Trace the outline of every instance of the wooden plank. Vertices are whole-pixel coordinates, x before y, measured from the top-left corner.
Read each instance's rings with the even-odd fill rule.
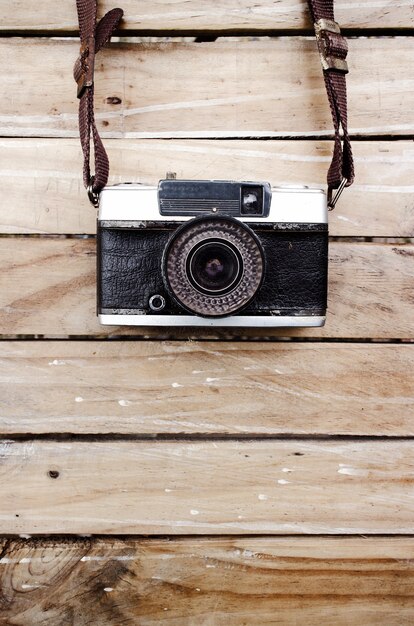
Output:
[[[219,0],[213,3],[207,3],[202,0],[164,0],[148,1],[139,5],[133,0],[123,0],[122,5],[125,15],[123,26],[125,30],[160,31],[203,31],[283,30],[311,28],[306,0],[277,0],[258,2],[253,6],[248,0]],[[37,1],[35,10],[30,0],[18,0],[13,3],[13,11],[5,4],[0,5],[0,18],[1,30],[17,32],[21,31],[56,32],[72,32],[77,30],[77,22],[75,5],[67,0],[56,4],[52,12],[46,0]],[[385,0],[372,1],[360,3],[337,2],[335,6],[336,17],[343,27],[352,28],[405,28],[412,27],[412,15],[410,2],[406,0],[393,0],[391,11],[389,1]],[[103,0],[99,2],[99,15],[113,8],[114,3],[107,0]]]
[[[98,125],[107,137],[152,138],[289,137],[332,135],[332,123],[314,38],[282,38],[266,40],[219,41],[212,43],[117,44],[99,54],[95,89]],[[0,104],[0,133],[4,136],[77,136],[77,102],[70,67],[78,52],[78,42],[65,40],[17,39],[0,40],[0,56],[9,60],[0,70],[3,95]],[[361,135],[413,134],[414,63],[414,38],[400,37],[397,44],[392,38],[363,38],[350,40],[350,72],[348,84],[351,133]],[[404,66],[404,78],[395,79]],[[45,73],[45,59],[50,70]]]
[[[412,538],[260,538],[243,538],[165,540],[65,540],[9,541],[0,561],[0,579],[3,590],[2,619],[7,623],[21,625],[42,623],[88,625],[139,624],[145,626],[171,625],[206,626],[230,624],[234,626],[281,624],[292,626],[301,623],[311,626],[347,626],[351,623],[367,626],[411,626],[414,619],[413,591],[414,575]]]
[[[0,497],[2,504],[0,519],[0,533],[49,534],[70,533],[172,535],[203,534],[411,534],[414,511],[413,486],[413,444],[411,440],[277,440],[251,441],[84,441],[2,441],[0,451]]]
[[[414,436],[414,345],[264,343],[152,342],[73,342],[4,342],[1,347],[0,387],[3,409],[0,415],[0,431],[3,435],[63,433],[88,434],[167,434],[193,433],[237,435],[273,435],[277,434],[320,435],[324,434]]]
[[[305,184],[312,187],[324,187],[332,149],[331,141],[282,141],[138,140],[110,140],[106,142],[111,162],[111,182],[115,183],[130,180],[156,185],[167,171],[175,171],[180,178],[268,180],[272,184]],[[82,161],[80,145],[77,139],[7,139],[0,139],[0,173],[2,193],[2,202],[0,206],[0,229],[4,233],[94,233],[96,229],[96,216],[89,204],[82,183]],[[343,195],[336,211],[329,214],[331,235],[412,237],[414,233],[414,215],[412,175],[414,159],[413,142],[401,141],[355,142],[354,147],[357,175],[356,183]]]
[[[297,336],[301,337],[410,338],[413,332],[412,315],[412,300],[414,249],[413,244],[395,245],[333,242],[330,248],[330,291],[327,323],[324,328],[303,329],[255,330],[186,329],[182,328],[154,329],[100,326],[95,314],[95,241],[91,239],[27,238],[2,237],[0,241],[0,264],[3,268],[0,278],[0,327],[3,335],[44,335],[48,336],[85,335],[110,336],[122,334],[162,338],[230,337]]]

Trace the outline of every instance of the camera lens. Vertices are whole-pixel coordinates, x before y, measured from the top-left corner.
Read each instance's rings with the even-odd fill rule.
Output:
[[[236,248],[230,243],[223,240],[210,240],[199,244],[192,249],[188,256],[187,263],[187,272],[194,287],[202,293],[211,294],[222,294],[227,293],[235,287],[241,278],[242,272],[242,260],[240,255]]]
[[[187,222],[176,231],[170,240],[164,252],[163,263],[163,275],[165,284],[173,299],[189,312],[206,317],[220,317],[233,314],[245,307],[252,299],[259,288],[262,281],[264,266],[262,247],[252,230],[234,218],[217,216],[196,218]]]

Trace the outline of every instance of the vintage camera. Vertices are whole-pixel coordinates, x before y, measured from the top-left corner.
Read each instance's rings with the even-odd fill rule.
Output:
[[[186,180],[165,179],[160,181],[158,187],[129,183],[105,188],[101,194],[98,221],[98,314],[101,323],[111,325],[264,327],[323,326],[326,314],[328,239],[326,195],[323,191],[301,187],[271,187],[268,183],[250,182]]]

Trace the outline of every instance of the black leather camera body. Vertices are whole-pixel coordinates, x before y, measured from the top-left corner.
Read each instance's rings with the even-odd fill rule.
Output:
[[[158,187],[129,183],[105,188],[101,193],[98,220],[98,313],[101,324],[159,326],[213,326],[264,327],[321,326],[326,322],[328,238],[326,194],[321,190],[302,187],[274,187],[262,182],[208,181],[166,179],[160,181]]]

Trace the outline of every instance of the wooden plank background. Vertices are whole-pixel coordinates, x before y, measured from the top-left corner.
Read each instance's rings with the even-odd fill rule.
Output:
[[[412,449],[412,441],[307,441],[291,439],[287,440],[213,441],[65,441],[4,441],[0,450],[1,465],[0,470],[1,525],[4,533],[43,534],[71,533],[167,535],[274,534],[411,534],[414,511]]]
[[[139,5],[133,0],[125,0],[121,3],[126,17],[121,28],[140,32],[153,31],[164,33],[171,31],[187,31],[191,33],[199,31],[210,31],[216,32],[245,30],[249,32],[268,30],[293,30],[311,27],[306,2],[302,0],[275,0],[256,2],[254,6],[247,0],[219,0],[211,4],[201,0],[154,0]],[[7,5],[0,5],[0,22],[2,30],[12,32],[77,32],[77,22],[74,4],[68,0],[64,0],[51,9],[49,4],[43,0],[38,2],[34,10],[31,0],[19,0],[14,3],[15,10],[11,12]],[[336,2],[336,16],[339,22],[348,28],[362,29],[371,28],[409,28],[412,24],[412,8],[410,0],[373,0],[352,4],[342,1]],[[114,7],[114,3],[106,0],[99,3],[99,16]]]
[[[279,336],[338,338],[409,338],[413,329],[412,312],[412,280],[414,269],[414,244],[351,243],[333,242],[330,248],[330,284],[327,325],[322,328],[296,329],[156,329],[107,326],[100,326],[95,315],[95,280],[96,264],[94,239],[37,238],[0,238],[0,260],[5,270],[0,277],[0,324],[5,335],[24,334],[46,335],[54,337],[70,335],[85,336],[116,336],[123,334],[139,336],[190,337]]]
[[[96,74],[97,119],[105,137],[141,138],[294,137],[332,136],[332,123],[314,37],[283,37],[259,40],[229,39],[206,43],[179,42],[135,43],[119,43],[99,53]],[[78,41],[61,40],[5,38],[0,40],[0,56],[11,59],[11,64],[3,65],[0,71],[4,92],[0,104],[0,133],[4,136],[73,137],[78,135],[77,104],[73,97],[72,61],[78,54]],[[411,111],[414,105],[414,67],[412,63],[414,42],[410,37],[399,37],[397,47],[392,38],[358,38],[349,40],[349,81],[350,131],[359,136],[401,134],[413,135],[414,127]],[[395,67],[404,67],[404,74],[396,80]],[[53,57],[49,72],[44,73],[44,62]]]
[[[195,624],[204,626],[277,623],[294,626],[298,623],[347,626],[351,623],[375,626],[379,623],[411,626],[413,619],[413,538],[298,538],[231,538],[164,539],[90,540],[9,540],[2,549],[8,556],[0,558],[3,584],[2,619],[18,626],[40,623],[85,625],[142,624],[146,626]]]
[[[7,410],[0,414],[0,428],[7,436],[30,434],[64,433],[81,435],[96,434],[151,435],[159,433],[247,436],[268,436],[282,434],[309,435],[399,436],[414,435],[414,390],[412,382],[414,352],[411,345],[359,343],[204,342],[52,341],[33,342],[3,342],[0,366],[0,395],[7,403]]]
[[[330,216],[329,313],[325,329],[246,331],[100,327],[95,318],[95,215],[83,191],[72,66],[78,50],[75,2],[20,2],[0,5],[0,85],[0,269],[0,625],[160,624],[205,626],[267,624],[400,626],[413,623],[413,360],[414,217],[413,170],[414,18],[409,0],[336,1],[337,19],[350,35],[348,91],[358,179]],[[96,88],[97,121],[111,159],[111,183],[129,180],[154,184],[170,170],[180,177],[254,179],[322,187],[332,151],[330,114],[305,1],[272,0],[254,5],[243,0],[214,2],[153,0],[139,4],[124,0],[125,19],[116,42],[98,56]],[[114,5],[100,1],[100,15]]]
[[[113,183],[135,180],[147,184],[157,184],[159,177],[172,170],[181,178],[227,178],[268,180],[274,184],[306,184],[312,187],[324,186],[332,148],[331,141],[199,140],[126,140],[109,139],[105,142],[111,161],[111,179]],[[79,139],[35,138],[2,138],[0,142],[0,180],[2,188],[2,202],[0,206],[0,228],[2,233],[57,234],[94,234],[96,229],[95,216],[86,197],[79,175],[79,164],[82,158]],[[414,147],[412,141],[367,141],[354,142],[354,149],[358,178],[352,187],[343,195],[336,211],[330,213],[330,233],[334,236],[412,237],[414,230],[414,211],[412,175],[414,167]]]

